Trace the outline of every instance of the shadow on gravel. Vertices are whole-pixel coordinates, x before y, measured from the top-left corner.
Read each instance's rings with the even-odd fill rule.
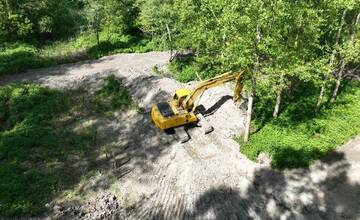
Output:
[[[86,76],[79,86],[84,89],[65,91],[37,87],[30,89],[25,88],[13,99],[18,115],[14,114],[11,118],[18,117],[23,126],[16,130],[2,122],[7,122],[9,117],[7,109],[5,115],[0,115],[0,164],[7,166],[1,169],[0,175],[4,183],[0,188],[4,189],[0,195],[4,195],[0,200],[0,217],[7,216],[11,217],[18,216],[28,217],[41,215],[46,209],[50,209],[48,214],[55,218],[79,218],[71,210],[63,215],[66,207],[78,207],[83,201],[77,199],[95,192],[107,190],[112,184],[135,170],[139,172],[146,173],[152,170],[155,162],[177,138],[173,135],[168,135],[162,132],[153,125],[149,112],[143,113],[136,112],[136,109],[119,109],[109,112],[97,112],[96,95],[89,92],[93,86],[94,81]],[[137,96],[141,98],[148,95],[147,88],[156,78],[138,77],[128,81],[129,85],[137,84],[142,88],[133,88],[138,91]],[[61,216],[53,216],[53,201],[62,196],[66,197],[64,205],[56,212]],[[167,93],[160,90],[153,94],[149,101],[153,99],[166,97]],[[101,81],[108,73],[94,78]],[[45,122],[39,123],[34,123],[40,118]],[[0,109],[4,110],[1,102]],[[18,159],[20,152],[22,157]],[[76,214],[81,214],[78,210]]]
[[[256,171],[253,181],[245,191],[224,186],[210,189],[198,197],[194,205],[194,209],[186,209],[179,218],[177,214],[171,215],[168,210],[164,210],[149,219],[216,219],[216,220],[229,219],[310,219],[356,219],[360,217],[360,184],[350,182],[347,175],[349,174],[350,165],[343,153],[335,153],[325,158],[312,169],[300,169],[289,171],[289,174],[267,168],[263,168]],[[171,207],[172,211],[178,209]],[[180,207],[184,205],[179,202]]]
[[[160,78],[160,77],[152,75],[141,75],[131,80],[131,81],[127,83],[126,82],[128,89],[132,95],[134,97],[139,100],[140,99],[145,103],[145,107],[149,110],[151,104],[170,99],[172,94],[170,94],[165,91],[161,90],[161,88],[160,87],[158,91],[154,91],[155,87],[159,83],[157,82]],[[123,81],[128,81],[128,79],[119,77]]]
[[[108,175],[103,175],[101,179],[97,179],[91,187],[87,187],[81,190],[81,194],[85,194],[89,191],[93,191],[106,190],[115,182],[129,173],[136,169],[143,173],[147,173],[154,169],[153,164],[172,144],[178,140],[176,135],[165,133],[156,128],[152,121],[149,109],[145,109],[145,111],[131,114],[124,113],[105,121],[98,121],[92,126],[99,129],[98,136],[102,138],[98,140],[98,147],[105,146],[104,150],[93,155],[93,160],[96,160],[96,168],[109,173]],[[149,90],[158,78],[154,76],[141,76],[130,80],[119,77],[116,78],[122,81],[127,80],[126,85],[127,88],[133,96],[142,99],[149,95]],[[155,102],[154,100],[169,98],[169,94],[161,90],[149,96],[149,103]]]
[[[233,96],[227,95],[222,97],[221,98],[221,99],[212,106],[204,111],[203,114],[206,117],[211,115],[215,113],[224,103],[233,98]]]

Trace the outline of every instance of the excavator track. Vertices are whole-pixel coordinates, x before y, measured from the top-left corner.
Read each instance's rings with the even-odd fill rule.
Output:
[[[178,127],[174,128],[176,135],[179,137],[180,143],[184,143],[190,140],[190,137],[186,130],[187,129],[183,126]]]
[[[201,113],[197,113],[196,116],[199,119],[198,124],[203,129],[205,134],[207,134],[211,133],[214,129],[213,127]]]

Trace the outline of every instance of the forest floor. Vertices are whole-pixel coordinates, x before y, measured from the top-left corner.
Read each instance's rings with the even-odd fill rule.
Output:
[[[151,121],[149,110],[153,102],[170,98],[173,92],[184,85],[160,73],[164,72],[170,55],[166,52],[151,52],[142,54],[124,54],[105,57],[98,60],[77,63],[30,71],[22,74],[1,77],[0,85],[25,81],[60,89],[75,90],[81,87],[91,94],[102,86],[106,77],[113,75],[123,83],[139,108],[111,112],[111,116],[81,115],[70,125],[75,131],[91,126],[96,132],[91,158],[76,157],[69,155],[73,174],[83,178],[78,178],[65,190],[56,194],[52,201],[44,205],[49,210],[43,217],[63,219],[77,218],[88,219],[111,217],[122,219],[243,219],[247,218],[262,219],[354,219],[360,218],[360,137],[355,138],[330,155],[316,162],[307,168],[288,169],[280,171],[272,169],[266,156],[261,157],[257,164],[240,153],[238,144],[233,138],[243,132],[244,118],[244,111],[234,105],[231,100],[231,89],[225,87],[212,90],[203,96],[201,101],[207,111],[207,118],[216,130],[205,136],[201,128],[195,127],[188,130],[192,139],[184,144],[180,144],[177,136],[160,132]],[[159,71],[154,71],[155,64]]]

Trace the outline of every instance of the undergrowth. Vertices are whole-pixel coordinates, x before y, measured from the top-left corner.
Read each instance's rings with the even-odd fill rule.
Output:
[[[78,91],[64,91],[28,84],[0,86],[0,216],[6,217],[25,216],[38,216],[46,210],[45,204],[57,195],[75,184],[81,176],[73,166],[73,162],[68,159],[75,156],[81,161],[86,161],[90,154],[94,154],[96,138],[92,128],[77,132],[70,126],[90,109],[98,109],[97,105],[101,105],[103,109],[121,110],[129,108],[133,102],[122,84],[112,76],[108,78],[104,86],[91,101],[84,101],[82,97],[91,96]],[[89,114],[99,114],[97,110]]]
[[[12,74],[17,73],[34,68],[46,67],[59,64],[70,63],[82,60],[91,59],[95,59],[104,56],[119,53],[147,52],[159,49],[157,44],[140,35],[125,35],[111,34],[110,38],[107,33],[102,33],[100,36],[100,44],[98,45],[96,41],[96,37],[92,34],[84,33],[82,35],[66,41],[52,42],[36,42],[28,43],[20,42],[4,43],[0,44],[0,75]]]
[[[282,107],[282,111],[277,119],[272,119],[271,117],[274,101],[266,96],[258,98],[255,103],[254,121],[255,129],[248,144],[242,144],[241,151],[251,159],[256,160],[260,152],[266,152],[272,157],[272,167],[281,169],[286,168],[305,167],[317,160],[333,151],[339,146],[360,133],[360,82],[356,81],[346,82],[343,90],[334,105],[329,105],[323,108],[320,113],[315,114],[314,107],[318,93],[317,89],[310,85],[305,85],[297,90],[291,98],[291,102],[285,102]]]
[[[169,65],[169,69],[175,76],[178,81],[185,83],[195,80],[197,80],[196,73],[197,70],[194,64],[190,61],[186,61],[186,62],[174,60]]]

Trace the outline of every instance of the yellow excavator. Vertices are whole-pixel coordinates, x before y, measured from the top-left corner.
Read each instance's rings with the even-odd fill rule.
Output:
[[[213,130],[212,126],[208,125],[204,117],[197,109],[200,99],[203,93],[207,90],[214,87],[220,86],[228,82],[232,81],[236,81],[236,84],[233,98],[234,102],[239,101],[241,97],[241,93],[243,86],[243,79],[246,71],[241,71],[239,72],[228,72],[208,80],[201,82],[193,91],[187,88],[183,88],[176,91],[175,94],[171,100],[154,104],[152,107],[151,112],[152,119],[157,127],[163,130],[167,130],[173,128],[177,128],[182,126],[199,122],[202,122],[202,127],[206,128],[205,129],[205,133],[209,133]],[[182,138],[181,142],[185,142],[190,138]]]

